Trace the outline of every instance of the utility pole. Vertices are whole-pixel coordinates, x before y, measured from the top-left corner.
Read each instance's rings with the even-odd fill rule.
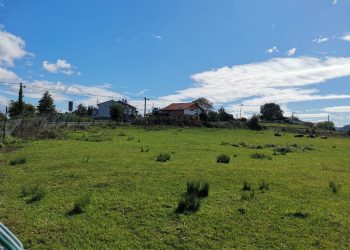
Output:
[[[240,118],[241,120],[241,115],[243,103],[242,105],[241,103],[240,108]]]
[[[146,104],[149,99],[146,98],[148,97],[144,97],[144,119],[146,115]]]

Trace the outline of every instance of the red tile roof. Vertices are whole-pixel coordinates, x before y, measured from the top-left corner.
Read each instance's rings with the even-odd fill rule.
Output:
[[[163,111],[168,111],[183,110],[191,108],[194,105],[198,107],[196,108],[201,108],[196,105],[197,104],[191,103],[173,103],[169,105],[164,108],[160,109]]]

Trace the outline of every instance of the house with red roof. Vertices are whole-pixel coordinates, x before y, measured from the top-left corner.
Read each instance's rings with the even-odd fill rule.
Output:
[[[193,120],[195,119],[199,119],[199,115],[204,112],[205,112],[198,104],[192,103],[173,103],[159,110],[160,114],[163,116],[167,116],[171,118],[182,120],[187,119]]]

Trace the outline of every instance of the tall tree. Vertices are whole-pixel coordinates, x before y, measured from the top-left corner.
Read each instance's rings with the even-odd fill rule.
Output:
[[[55,108],[54,101],[48,91],[45,91],[42,97],[39,101],[39,105],[37,106],[39,114],[42,115],[50,115],[55,113]]]
[[[25,104],[23,100],[24,95],[23,94],[23,87],[22,83],[20,83],[20,87],[18,95],[18,101],[16,107],[17,105],[17,111],[19,115],[23,113],[24,109],[24,104]]]
[[[225,107],[221,107],[218,111],[218,117],[220,121],[232,121],[234,119],[232,114],[227,113],[224,108]]]
[[[84,105],[80,104],[77,106],[77,108],[75,112],[77,115],[82,117],[87,115],[88,112],[86,107]]]
[[[92,116],[93,112],[93,106],[88,106],[87,110],[87,114],[88,116]]]
[[[260,110],[261,118],[265,120],[271,121],[280,120],[284,118],[283,116],[283,112],[278,104],[272,103],[266,103],[260,107]]]
[[[207,111],[212,110],[213,106],[213,103],[211,102],[207,99],[203,97],[201,97],[196,99],[191,103],[194,103],[198,105],[207,112]]]
[[[112,104],[110,107],[110,114],[111,118],[115,121],[120,121],[122,119],[123,115],[123,107],[119,104]]]

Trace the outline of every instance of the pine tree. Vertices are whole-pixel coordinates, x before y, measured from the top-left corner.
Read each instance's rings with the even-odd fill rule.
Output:
[[[39,101],[39,105],[37,106],[39,114],[42,115],[47,115],[54,114],[55,112],[55,108],[54,101],[48,91],[45,91],[41,99]]]
[[[24,109],[23,92],[23,88],[22,83],[20,83],[20,87],[18,95],[18,101],[16,105],[18,115],[21,115],[23,113]]]

